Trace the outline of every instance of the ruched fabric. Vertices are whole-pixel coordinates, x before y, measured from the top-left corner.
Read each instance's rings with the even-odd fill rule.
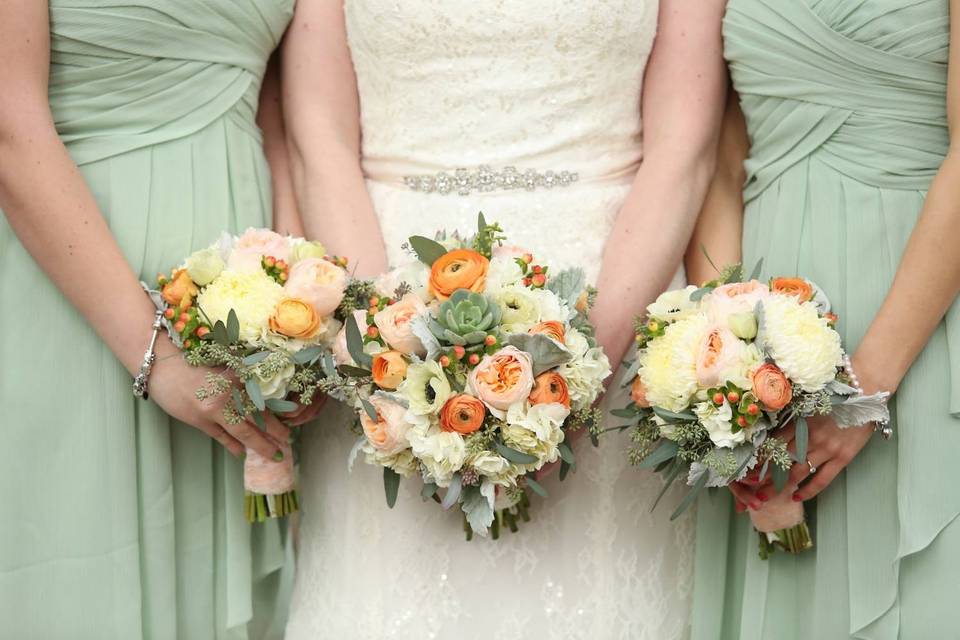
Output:
[[[4,444],[0,451],[0,636],[27,639],[234,639],[281,637],[291,575],[286,528],[276,522],[250,527],[243,516],[242,467],[222,447],[195,429],[172,420],[155,405],[132,397],[129,375],[41,271],[0,216],[0,391]],[[58,131],[86,180],[132,268],[149,282],[222,233],[271,224],[270,178],[254,116],[264,68],[292,16],[293,0],[50,0],[51,54],[49,98]],[[97,294],[101,304],[111,305],[109,291]]]
[[[947,0],[730,0],[724,21],[725,51],[747,122],[752,147],[746,164],[744,258],[749,269],[762,257],[764,276],[801,274],[817,282],[831,298],[847,348],[853,352],[882,304],[923,205],[926,192],[947,151],[946,72],[949,20]],[[960,627],[960,610],[952,600],[960,558],[960,493],[951,481],[960,447],[960,321],[955,303],[907,375],[892,404],[896,437],[888,442],[875,437],[847,469],[815,502],[807,502],[817,548],[799,557],[779,555],[764,563],[757,556],[757,539],[745,517],[735,517],[726,492],[700,501],[693,638],[753,639],[861,638],[874,640],[954,637]]]

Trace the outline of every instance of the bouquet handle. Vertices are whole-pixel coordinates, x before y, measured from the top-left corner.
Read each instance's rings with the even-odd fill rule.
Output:
[[[812,537],[805,516],[803,504],[792,500],[792,491],[782,491],[765,504],[761,509],[749,512],[751,520],[760,537],[760,556],[765,559],[778,548],[793,554],[798,554],[813,547]]]
[[[245,514],[249,523],[263,522],[270,518],[281,518],[299,510],[299,504],[296,489],[296,482],[292,451],[288,445],[281,446],[284,456],[280,461],[266,458],[253,450],[247,449],[244,465],[245,505]]]

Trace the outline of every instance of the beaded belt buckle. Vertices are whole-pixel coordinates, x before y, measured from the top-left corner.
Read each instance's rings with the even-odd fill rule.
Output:
[[[481,165],[475,171],[464,168],[458,168],[451,174],[447,172],[404,177],[404,184],[414,191],[446,195],[454,192],[458,195],[465,196],[475,191],[482,192],[489,192],[501,190],[524,189],[530,192],[540,187],[549,189],[559,186],[568,186],[578,180],[578,173],[566,171],[556,172],[552,171],[540,172],[530,169],[521,172],[512,166],[504,167],[502,171],[497,171],[486,165]]]

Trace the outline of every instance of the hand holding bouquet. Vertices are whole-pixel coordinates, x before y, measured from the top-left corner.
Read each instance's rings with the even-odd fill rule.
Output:
[[[409,241],[418,258],[378,279],[366,308],[349,317],[333,351],[345,377],[341,392],[356,405],[363,434],[353,454],[362,453],[368,463],[383,466],[387,505],[394,506],[401,477],[419,476],[423,479],[422,498],[437,500],[445,509],[459,503],[468,539],[475,533],[498,537],[501,525],[517,530],[517,519],[529,519],[527,488],[543,496],[547,494],[534,475],[547,464],[561,460],[561,480],[575,466],[574,454],[566,441],[569,431],[599,422],[599,413],[591,408],[610,372],[607,358],[593,340],[593,329],[586,317],[592,296],[579,269],[552,274],[548,267],[535,264],[531,254],[499,246],[504,238],[498,225],[488,225],[480,215],[478,233],[471,239],[439,236],[437,241],[418,236]]]
[[[336,317],[348,283],[344,260],[325,257],[322,245],[299,238],[287,238],[266,229],[249,229],[237,238],[225,233],[217,243],[194,253],[168,276],[158,276],[159,291],[150,292],[175,345],[183,350],[188,364],[215,368],[223,372],[208,375],[205,386],[196,391],[200,399],[226,394],[230,399],[223,410],[227,425],[250,420],[265,432],[265,412],[286,413],[313,402],[334,366],[328,348],[341,324]],[[278,455],[271,460],[248,448],[245,459],[246,514],[250,522],[287,515],[297,509],[292,452],[288,442],[277,442]]]
[[[629,419],[632,439],[631,460],[640,466],[664,472],[670,483],[682,473],[693,487],[674,514],[676,518],[703,488],[726,486],[756,469],[761,480],[771,473],[780,496],[750,515],[761,537],[761,555],[765,557],[776,546],[796,553],[813,546],[801,506],[782,491],[793,463],[807,464],[808,417],[831,415],[842,428],[889,420],[885,394],[864,397],[850,382],[839,335],[833,327],[836,321],[825,294],[803,278],[773,278],[768,284],[752,278],[742,282],[740,266],[725,270],[722,278],[699,289],[695,287],[665,293],[649,306],[646,320],[638,325],[638,357],[628,376],[633,402],[614,414]],[[796,452],[789,452],[785,442],[776,437],[776,429],[794,423]]]

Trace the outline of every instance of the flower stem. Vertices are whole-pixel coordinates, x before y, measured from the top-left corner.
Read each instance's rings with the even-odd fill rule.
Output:
[[[759,556],[766,561],[777,549],[793,554],[799,554],[814,547],[809,528],[805,521],[791,527],[778,530],[771,533],[758,532],[760,540],[759,545]]]
[[[271,518],[283,518],[299,510],[299,502],[296,490],[292,490],[281,494],[271,495],[257,494],[249,491],[245,493],[244,504],[244,512],[248,523],[263,522]]]

